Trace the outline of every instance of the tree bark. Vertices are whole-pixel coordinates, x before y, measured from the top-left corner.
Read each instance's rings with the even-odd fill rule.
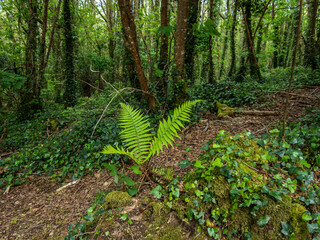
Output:
[[[64,99],[64,103],[66,107],[72,107],[76,105],[77,101],[77,84],[75,76],[74,50],[74,33],[72,24],[72,19],[71,4],[70,0],[63,0],[63,14],[64,26],[65,48],[65,86]]]
[[[46,85],[45,83],[45,79],[44,74],[46,66],[45,58],[46,48],[46,42],[47,24],[48,8],[48,4],[49,0],[44,0],[44,14],[42,22],[42,31],[41,35],[40,46],[39,61],[40,61],[38,74],[39,82],[42,86]]]
[[[252,4],[251,0],[250,0],[246,2],[245,7],[245,11],[241,5],[240,5],[244,16],[244,20],[247,34],[246,33],[247,44],[249,48],[249,55],[248,55],[250,66],[250,72],[251,76],[255,76],[260,80],[262,80],[262,78],[258,64],[255,53],[254,49],[254,45],[252,33],[251,18],[251,12]]]
[[[167,75],[168,67],[168,46],[169,40],[168,42],[168,37],[162,30],[161,32],[161,44],[160,51],[159,68],[162,72],[162,75],[160,81],[160,85],[162,88],[163,93],[165,94],[167,93],[167,89],[168,83],[167,85],[168,79],[168,73]],[[168,0],[161,0],[161,7],[160,11],[161,19],[161,27],[164,28],[169,26],[168,5]]]
[[[225,59],[226,53],[228,46],[228,40],[229,26],[228,27],[227,25],[225,32],[225,36],[223,42],[223,47],[221,59],[221,65],[219,73],[219,80],[223,76],[225,67]],[[229,6],[229,0],[227,0],[226,4],[227,4],[227,18],[228,26],[229,24],[229,11],[230,13]]]
[[[186,43],[186,52],[185,59],[186,65],[185,63],[186,70],[186,74],[189,81],[190,79],[193,84],[194,82],[194,77],[193,79],[194,73],[193,75],[194,69],[194,57],[195,53],[196,37],[193,30],[193,27],[197,22],[199,14],[199,10],[198,6],[199,4],[199,0],[189,0],[189,8],[190,8],[188,20],[187,38]]]
[[[139,49],[138,44],[136,29],[132,12],[132,8],[130,0],[118,0],[121,17],[124,33],[124,40],[125,44],[129,50],[133,59],[136,72],[139,79],[141,89],[144,93],[144,95],[147,100],[150,107],[153,108],[156,106],[156,101],[153,95],[151,95],[149,89],[148,82],[143,70],[139,53]]]
[[[316,56],[317,50],[315,44],[316,46],[315,37],[316,31],[316,27],[317,13],[319,4],[319,0],[310,0],[308,1],[307,1],[309,5],[308,14],[308,26],[306,38],[304,58],[304,64],[307,66],[311,66],[313,71],[314,70],[320,67],[317,63],[316,58]]]
[[[273,1],[272,4],[272,11],[273,29],[273,45],[274,49],[273,54],[273,68],[277,68],[278,66],[279,60],[278,62],[279,50],[280,34],[279,27],[279,23],[277,22],[275,22],[275,12],[274,8],[275,6]]]
[[[19,117],[23,120],[27,119],[31,119],[36,112],[42,109],[40,98],[40,91],[41,87],[37,75],[37,58],[36,54],[38,46],[37,45],[38,28],[37,25],[38,18],[37,9],[37,2],[34,0],[28,0],[28,7],[29,13],[27,21],[28,21],[27,39],[25,55],[25,72],[27,80],[25,84],[22,92],[21,101],[19,108]]]
[[[209,64],[209,71],[208,82],[212,84],[215,82],[216,82],[215,72],[214,71],[213,54],[213,38],[210,34],[209,36],[209,54],[208,58]],[[209,3],[209,19],[213,20],[213,14],[214,4],[215,0],[210,0]]]
[[[235,70],[235,58],[236,60],[235,51],[235,30],[237,22],[237,16],[238,4],[238,0],[235,0],[234,5],[233,19],[232,26],[230,34],[230,44],[231,58],[231,62],[228,76],[230,77],[234,74]]]
[[[303,5],[303,0],[300,0],[300,7],[298,15],[298,20],[297,24],[295,40],[295,44],[292,61],[291,70],[291,75],[289,83],[289,87],[288,87],[286,96],[285,101],[285,105],[283,118],[282,135],[282,139],[284,142],[285,138],[285,132],[288,115],[288,111],[290,99],[290,94],[293,81],[293,78],[296,61],[296,57],[297,55],[299,42],[300,36],[300,32],[302,19]]]
[[[185,65],[185,61],[186,41],[188,24],[189,6],[189,0],[178,0],[177,26],[175,43],[174,56],[175,63],[178,76],[175,79],[175,91],[174,89],[175,104],[179,105],[185,101],[188,97],[187,92],[187,79]]]

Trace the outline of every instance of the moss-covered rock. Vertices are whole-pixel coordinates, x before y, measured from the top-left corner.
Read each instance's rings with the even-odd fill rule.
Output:
[[[110,192],[105,198],[105,202],[103,206],[105,210],[106,209],[110,209],[118,207],[122,207],[126,206],[130,203],[131,199],[130,195],[126,192],[116,191],[112,191],[114,192]]]
[[[225,117],[226,116],[232,116],[234,114],[235,110],[235,108],[232,108],[228,106],[225,104],[219,103],[221,102],[216,101],[216,105],[218,112],[218,117],[221,118]]]
[[[294,195],[286,194],[281,194],[281,192],[276,184],[270,184],[267,178],[268,174],[262,166],[272,164],[272,158],[265,148],[261,147],[257,144],[255,139],[251,139],[245,134],[232,137],[222,132],[214,144],[208,147],[207,152],[200,158],[202,162],[194,165],[198,167],[194,171],[188,174],[182,183],[185,187],[185,191],[181,192],[180,200],[174,204],[173,210],[179,209],[179,217],[192,218],[194,222],[202,223],[202,230],[206,232],[207,228],[211,228],[211,235],[213,228],[217,229],[219,236],[228,235],[230,230],[234,231],[232,238],[236,239],[251,236],[252,239],[267,240],[285,239],[289,238],[282,233],[282,222],[289,224],[292,228],[296,239],[309,239],[310,237],[306,222],[302,220],[302,214],[307,211],[305,207],[296,201]],[[258,225],[258,221],[267,217],[269,220],[264,224]],[[229,230],[222,234],[222,229]],[[180,213],[184,211],[184,216]],[[203,225],[203,220],[207,223]]]

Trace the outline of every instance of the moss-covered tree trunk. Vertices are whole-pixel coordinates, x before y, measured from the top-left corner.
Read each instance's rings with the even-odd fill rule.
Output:
[[[37,0],[28,0],[28,13],[27,22],[28,26],[27,33],[27,39],[25,53],[25,73],[27,80],[23,87],[21,94],[21,101],[19,107],[19,117],[23,120],[27,119],[31,119],[35,113],[42,109],[41,101],[40,96],[40,92],[41,88],[38,76],[37,75],[38,64],[37,52],[38,46],[37,42],[38,34],[38,29],[37,25],[38,17],[37,10],[38,12],[38,4]]]
[[[64,102],[66,107],[72,107],[76,105],[77,101],[77,85],[75,77],[75,73],[74,52],[74,35],[72,19],[71,2],[70,0],[63,0],[63,18],[64,24],[65,58],[65,90],[63,98],[64,98]]]
[[[307,66],[311,66],[313,70],[314,70],[320,67],[316,60],[316,55],[317,53],[315,37],[316,33],[316,24],[318,8],[319,4],[319,0],[309,0],[308,2],[307,0],[308,6],[308,26],[307,30],[305,46],[304,59],[304,64]]]
[[[196,37],[193,30],[194,24],[196,24],[198,20],[199,12],[199,0],[189,0],[189,8],[190,8],[188,20],[187,38],[186,41],[186,52],[185,59],[186,65],[185,63],[187,77],[193,84],[194,82],[194,65],[195,53]]]
[[[215,82],[216,82],[216,78],[214,69],[213,54],[213,36],[211,35],[209,35],[209,43],[208,41],[209,46],[208,57],[209,67],[209,71],[208,82],[212,84]],[[215,2],[215,0],[210,0],[209,3],[209,19],[213,20],[214,16],[213,13]]]

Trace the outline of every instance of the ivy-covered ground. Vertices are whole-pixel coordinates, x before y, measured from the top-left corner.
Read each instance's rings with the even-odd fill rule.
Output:
[[[292,93],[289,109],[289,122],[285,142],[278,139],[283,111],[284,95],[282,91],[270,92],[263,99],[254,94],[250,99],[240,96],[241,88],[233,87],[228,96],[217,96],[222,102],[234,107],[240,106],[233,115],[218,118],[213,99],[203,96],[207,107],[200,105],[194,111],[201,115],[183,131],[176,144],[152,159],[150,167],[153,173],[149,176],[142,176],[128,159],[100,154],[102,147],[108,144],[121,145],[116,117],[117,108],[110,108],[92,136],[92,131],[101,112],[109,100],[101,96],[94,100],[84,100],[82,105],[67,111],[43,114],[36,121],[19,125],[19,132],[8,121],[0,134],[7,136],[1,141],[0,185],[0,239],[187,239],[289,239],[318,239],[320,218],[319,200],[320,132],[320,117],[319,106],[320,86],[301,86]],[[212,87],[213,94],[221,85]],[[277,91],[269,88],[260,91]]]

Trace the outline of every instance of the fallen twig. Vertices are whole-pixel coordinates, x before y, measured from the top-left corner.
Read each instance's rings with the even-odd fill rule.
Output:
[[[10,153],[5,153],[1,155],[0,156],[1,157],[7,156],[13,154],[13,152],[8,152]]]
[[[78,180],[71,182],[67,184],[64,186],[63,186],[56,190],[56,192],[58,192],[64,189],[64,188],[68,188],[67,187],[78,183],[80,181]]]

